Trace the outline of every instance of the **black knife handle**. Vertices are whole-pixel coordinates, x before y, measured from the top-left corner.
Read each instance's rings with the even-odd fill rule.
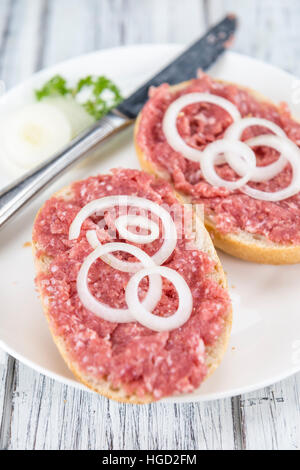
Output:
[[[212,28],[199,40],[198,40],[170,64],[163,69],[154,77],[149,80],[127,99],[120,104],[117,108],[120,112],[133,119],[137,116],[148,97],[148,90],[150,86],[157,86],[163,83],[168,83],[172,85],[196,76],[197,70],[200,68],[204,70],[211,66],[230,44],[237,26],[237,19],[235,15],[230,14]]]

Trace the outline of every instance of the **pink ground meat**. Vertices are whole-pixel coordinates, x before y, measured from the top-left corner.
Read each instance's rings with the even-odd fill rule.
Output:
[[[167,142],[162,129],[163,116],[170,103],[182,95],[191,92],[209,92],[225,98],[233,103],[239,110],[243,117],[260,117],[272,121],[282,128],[291,140],[300,146],[300,124],[293,119],[284,103],[278,108],[269,103],[258,101],[246,91],[233,85],[220,84],[202,72],[197,79],[191,81],[190,85],[181,91],[171,92],[170,87],[166,84],[150,91],[150,97],[142,112],[138,135],[137,137],[139,145],[149,160],[168,172],[176,189],[190,196],[195,203],[203,203],[207,214],[214,214],[214,221],[218,230],[222,233],[235,233],[241,230],[266,237],[273,242],[285,244],[300,243],[300,193],[288,199],[278,202],[268,202],[254,199],[242,193],[238,190],[230,191],[224,188],[213,187],[205,181],[201,174],[200,165],[185,158],[179,153],[173,150]],[[232,122],[230,115],[218,106],[206,103],[188,105],[179,116],[177,122],[178,131],[189,146],[203,150],[208,143],[223,137],[224,132]],[[248,183],[253,187],[265,191],[276,191],[287,186],[291,180],[292,172],[289,163],[283,171],[270,181],[259,183]],[[275,150],[268,147],[256,147],[257,166],[264,166],[276,161],[279,155]],[[228,164],[219,166],[217,171],[222,178],[233,181],[238,177]],[[255,126],[245,129],[241,140],[246,140],[262,133],[269,133],[267,129]]]
[[[190,287],[193,298],[193,309],[191,317],[182,327],[170,332],[157,332],[150,330],[135,322],[124,324],[112,323],[101,319],[83,307],[77,293],[76,284],[77,275],[84,259],[92,250],[86,239],[86,230],[95,229],[102,243],[116,241],[116,235],[112,236],[110,229],[112,222],[108,216],[105,220],[106,225],[99,230],[100,217],[95,215],[85,221],[78,239],[69,241],[68,236],[70,224],[80,209],[92,200],[110,195],[133,195],[143,197],[160,204],[171,206],[177,210],[182,211],[168,183],[152,179],[148,174],[133,170],[114,170],[111,174],[92,177],[72,185],[73,195],[67,200],[56,196],[47,201],[36,220],[33,232],[33,241],[38,244],[37,257],[42,260],[46,257],[51,257],[50,273],[40,273],[35,280],[43,295],[49,299],[49,317],[54,333],[64,338],[72,360],[78,364],[82,372],[99,379],[106,378],[116,387],[123,386],[128,393],[135,393],[140,396],[150,393],[156,398],[183,392],[190,392],[199,386],[207,374],[207,368],[205,363],[206,347],[213,344],[221,335],[230,307],[228,293],[209,277],[215,266],[208,256],[191,245],[191,234],[178,233],[177,247],[164,265],[174,269],[182,275]],[[117,271],[99,259],[91,267],[89,274],[89,287],[93,295],[102,302],[117,308],[126,308],[124,291],[130,274]],[[163,278],[163,291],[161,299],[153,313],[167,317],[176,310],[178,301],[177,294],[170,282]],[[152,256],[162,243],[161,239],[139,247]],[[145,278],[140,285],[140,299],[144,296],[149,282]],[[126,259],[135,260],[127,254]],[[121,259],[126,255],[119,253]]]

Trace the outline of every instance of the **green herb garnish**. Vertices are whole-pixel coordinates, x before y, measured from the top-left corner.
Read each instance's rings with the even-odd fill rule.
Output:
[[[37,100],[41,100],[41,99],[49,96],[66,95],[70,93],[71,91],[66,85],[66,80],[62,77],[58,75],[56,75],[47,82],[44,85],[40,90],[35,90],[35,92]]]
[[[74,88],[69,88],[65,79],[61,75],[56,75],[47,82],[44,85],[41,89],[35,91],[36,99],[40,100],[46,97],[62,95],[63,96],[70,95],[76,100],[78,94],[85,88],[90,88],[91,91],[89,99],[81,104],[89,114],[93,116],[97,120],[101,118],[122,101],[122,97],[119,88],[114,83],[105,76],[93,77],[90,75],[79,80]]]

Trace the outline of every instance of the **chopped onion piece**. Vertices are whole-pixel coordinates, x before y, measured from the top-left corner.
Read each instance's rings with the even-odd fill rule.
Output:
[[[78,295],[84,307],[96,315],[105,320],[112,322],[125,323],[135,321],[135,317],[131,313],[130,309],[125,309],[113,308],[97,300],[90,292],[88,286],[88,273],[91,266],[99,257],[115,251],[121,251],[129,253],[139,259],[143,266],[148,267],[155,267],[154,260],[139,248],[125,243],[118,243],[116,242],[98,246],[95,250],[86,257],[79,271],[77,279],[77,287]],[[144,300],[141,303],[142,308],[149,310],[153,310],[161,298],[162,288],[162,283],[160,275],[156,273],[149,273],[149,288]]]
[[[202,152],[186,144],[182,137],[180,135],[177,129],[177,118],[180,111],[185,107],[192,104],[203,102],[214,104],[222,108],[229,113],[234,122],[241,118],[239,111],[231,102],[219,96],[208,93],[190,93],[182,96],[170,104],[164,115],[162,126],[163,126],[163,131],[170,146],[176,151],[181,153],[185,157],[193,161],[199,162]]]
[[[189,287],[183,277],[177,272],[170,268],[159,266],[154,266],[156,267],[145,268],[133,275],[127,285],[125,292],[126,300],[131,313],[137,321],[146,327],[156,331],[169,331],[180,327],[188,320],[192,312],[193,302],[192,295]],[[157,274],[170,280],[176,289],[178,294],[179,305],[175,313],[168,317],[162,317],[152,314],[150,309],[141,303],[138,296],[138,289],[140,281],[146,276],[149,276]]]

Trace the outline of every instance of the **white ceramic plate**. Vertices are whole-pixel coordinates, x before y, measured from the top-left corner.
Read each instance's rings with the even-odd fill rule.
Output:
[[[234,306],[234,316],[233,331],[227,353],[221,365],[213,376],[207,380],[199,390],[190,395],[169,399],[173,402],[207,400],[231,396],[263,387],[288,376],[300,370],[300,293],[299,284],[300,266],[262,266],[238,260],[226,255],[219,254],[227,275]],[[23,247],[31,238],[31,230],[35,214],[40,205],[57,189],[75,179],[82,178],[117,166],[138,167],[132,140],[132,128],[107,144],[86,162],[63,177],[29,206],[0,233],[0,267],[1,285],[0,346],[13,356],[40,372],[67,384],[84,388],[72,376],[51,339],[33,283],[34,271],[30,247]],[[72,80],[86,74],[91,73],[108,75],[119,84],[125,94],[130,92],[180,51],[181,46],[169,45],[147,46],[143,45],[109,50],[94,53],[63,63],[44,71],[7,93],[0,101],[1,114],[33,100],[33,89],[58,72]],[[215,76],[240,83],[256,89],[277,102],[284,100],[291,104],[292,94],[297,84],[294,77],[276,68],[247,57],[228,52],[210,71]],[[9,176],[0,168],[1,184],[8,182]],[[292,105],[293,112],[297,114],[297,109]]]

